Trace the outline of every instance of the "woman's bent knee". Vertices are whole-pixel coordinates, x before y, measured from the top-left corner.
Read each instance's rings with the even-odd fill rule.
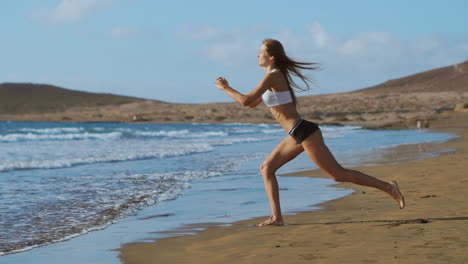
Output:
[[[261,164],[260,169],[261,173],[263,177],[270,177],[275,175],[275,170],[271,168],[270,164],[267,162],[265,162]]]

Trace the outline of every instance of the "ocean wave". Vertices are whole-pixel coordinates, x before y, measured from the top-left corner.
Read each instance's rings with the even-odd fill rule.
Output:
[[[45,128],[41,129],[29,128],[25,128],[19,129],[16,131],[29,132],[40,134],[54,134],[73,133],[77,133],[85,130],[84,129],[83,127],[59,127],[57,128]]]
[[[232,130],[230,130],[230,133],[239,134],[248,134],[257,132],[258,130],[254,128],[246,128],[240,127],[238,128],[232,128]]]
[[[320,126],[321,130],[324,131],[330,132],[341,131],[339,132],[346,131],[359,131],[363,130],[362,127],[358,126],[353,126],[349,125],[345,126],[330,126],[326,125],[324,126]]]
[[[236,144],[254,142],[258,142],[267,141],[275,139],[275,137],[270,137],[258,138],[251,137],[247,138],[219,138],[206,139],[205,142],[213,146],[228,146]]]
[[[27,133],[0,135],[0,142],[11,142],[34,141],[57,141],[76,140],[99,139],[104,140],[108,140],[117,139],[123,136],[121,132],[99,133],[90,133],[86,132],[79,134],[41,134]]]
[[[142,140],[138,138],[122,138],[120,135],[123,131],[114,136],[120,139],[115,141],[110,140],[97,142],[91,141],[71,141],[64,143],[59,141],[41,142],[26,144],[19,143],[6,146],[5,151],[0,154],[1,163],[0,164],[0,172],[23,170],[52,169],[68,168],[83,165],[99,163],[106,163],[121,162],[148,159],[163,159],[168,157],[183,156],[213,151],[217,147],[252,142],[258,142],[272,140],[277,137],[271,136],[262,136],[256,137],[240,136],[236,137],[232,136],[215,136],[204,138],[172,138],[168,140],[154,139]],[[209,135],[222,135],[215,131]]]
[[[65,130],[61,128],[59,129],[22,129],[23,132],[29,132],[27,133],[13,133],[2,135],[0,135],[0,142],[7,142],[5,143],[13,142],[36,141],[56,141],[79,140],[114,140],[124,138],[137,138],[141,137],[146,138],[150,137],[163,138],[185,139],[196,138],[225,137],[229,136],[228,132],[220,131],[211,131],[197,132],[186,129],[178,130],[145,131],[129,129],[101,130],[93,128],[91,131],[99,131],[99,133],[86,131],[83,129],[73,129]],[[77,132],[83,132],[81,133],[75,133]]]
[[[180,130],[166,131],[165,130],[159,131],[137,131],[133,133],[137,136],[156,137],[182,138],[194,138],[217,137],[221,137],[228,136],[228,133],[221,131],[196,132],[186,129],[182,129],[184,130]]]
[[[270,134],[284,132],[284,129],[280,128],[276,128],[278,129],[264,129],[260,131],[265,134]]]
[[[30,160],[18,161],[14,160],[10,161],[5,161],[0,164],[0,172],[19,170],[46,169],[55,169],[72,167],[80,165],[99,163],[105,163],[138,160],[156,158],[164,158],[176,156],[180,156],[212,151],[214,146],[202,143],[200,144],[188,144],[174,148],[160,149],[156,151],[143,153],[137,152],[130,153],[126,152],[112,152],[105,154],[93,156],[48,160]]]
[[[351,134],[359,133],[365,131],[361,128],[363,127],[355,126],[320,126],[320,128],[323,134],[324,138],[333,139],[343,138]]]
[[[14,231],[6,229],[0,230],[0,234],[6,238],[11,238],[8,243],[0,242],[0,255],[20,252],[30,250],[36,247],[70,239],[93,231],[103,229],[112,224],[118,219],[134,213],[142,208],[159,202],[176,199],[183,191],[191,186],[191,181],[222,175],[222,170],[217,171],[183,171],[147,174],[115,175],[98,178],[85,176],[74,178],[69,182],[60,177],[68,194],[68,198],[50,204],[50,200],[46,201],[36,201],[35,210],[31,212],[20,212],[19,220],[12,217],[4,221],[19,223],[13,226]],[[88,199],[77,199],[72,196],[75,192],[79,194],[87,193]],[[49,193],[61,193],[61,189],[49,190]],[[82,183],[88,182],[87,188],[82,190]],[[104,188],[106,192],[101,193],[97,190]],[[34,226],[34,232],[31,232],[31,226]],[[41,186],[47,188],[53,188],[50,186]],[[55,210],[49,210],[52,205]],[[57,218],[58,211],[61,217]]]

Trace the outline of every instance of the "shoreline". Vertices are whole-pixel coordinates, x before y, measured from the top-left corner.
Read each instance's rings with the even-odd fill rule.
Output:
[[[272,227],[256,228],[251,226],[262,219],[257,218],[236,222],[229,226],[215,226],[203,224],[207,228],[202,231],[194,229],[196,234],[160,239],[155,242],[140,242],[127,244],[122,247],[120,257],[124,263],[152,263],[159,260],[163,263],[177,261],[181,263],[217,263],[221,262],[261,263],[285,261],[289,263],[305,263],[311,260],[330,262],[344,261],[348,263],[384,263],[398,261],[404,261],[410,263],[426,263],[435,259],[446,260],[451,263],[461,263],[468,258],[464,250],[468,245],[468,238],[459,237],[459,233],[468,235],[468,227],[462,228],[464,221],[468,220],[468,209],[464,206],[463,188],[468,186],[468,181],[461,176],[467,143],[466,134],[468,126],[458,125],[468,123],[468,114],[456,114],[435,121],[430,131],[455,133],[460,136],[438,145],[455,150],[433,157],[397,164],[359,167],[358,169],[387,181],[397,179],[407,202],[407,208],[399,210],[394,200],[377,190],[346,183],[339,183],[335,185],[356,191],[350,195],[318,205],[323,208],[317,211],[302,211],[285,218],[287,225],[283,227]],[[328,178],[324,173],[316,170],[286,174],[281,176],[298,176]],[[456,193],[456,199],[463,202],[447,205],[451,193]],[[439,170],[450,176],[446,179],[434,178]],[[444,242],[450,245],[450,253],[444,251]],[[450,207],[461,205],[461,210],[454,210]],[[451,167],[443,166],[446,162],[456,166]],[[443,191],[437,190],[436,186],[445,187]],[[415,173],[419,177],[406,177]],[[443,237],[443,230],[450,230]],[[454,164],[454,156],[459,162]],[[398,155],[398,146],[394,152]],[[455,185],[457,179],[462,182]],[[434,206],[440,210],[432,210]]]

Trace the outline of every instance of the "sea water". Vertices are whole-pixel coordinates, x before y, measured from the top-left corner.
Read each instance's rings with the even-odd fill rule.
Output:
[[[48,244],[37,251],[59,246],[61,241],[98,241],[92,250],[94,254],[117,247],[123,243],[144,239],[149,232],[170,230],[194,223],[211,222],[226,223],[268,214],[269,208],[258,167],[271,151],[287,135],[280,126],[271,124],[155,124],[0,122],[0,256],[0,262],[18,259],[23,254],[27,260],[29,252],[17,253]],[[342,164],[353,166],[375,162],[373,153],[385,147],[434,141],[440,142],[448,140],[454,135],[439,133],[423,133],[413,130],[392,131],[388,130],[366,130],[356,126],[322,126],[325,142]],[[334,181],[326,179],[289,178],[280,178],[281,197],[283,209],[288,212],[310,209],[312,205],[344,196],[352,191],[329,187]],[[280,169],[281,173],[317,168],[305,155],[301,154],[298,158]],[[108,239],[118,233],[120,238],[117,245],[111,243]],[[94,256],[81,248],[79,252],[83,255]],[[32,263],[39,263],[37,258],[31,258]],[[71,253],[61,249],[65,257]],[[44,263],[50,262],[45,256]]]

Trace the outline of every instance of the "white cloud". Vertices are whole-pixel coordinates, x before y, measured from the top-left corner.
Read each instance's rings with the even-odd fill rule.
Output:
[[[133,27],[123,26],[117,26],[113,28],[112,29],[110,33],[111,37],[116,38],[125,38],[140,34],[142,31],[139,29]]]
[[[340,43],[341,49],[341,53],[345,56],[355,57],[364,56],[374,56],[380,53],[383,53],[390,48],[390,46],[397,42],[390,33],[384,32],[368,32],[364,33],[361,33],[354,37],[344,41]]]
[[[249,64],[255,59],[256,53],[252,52],[255,50],[254,47],[259,46],[251,42],[241,39],[236,39],[232,41],[222,42],[218,42],[210,44],[206,47],[205,52],[209,57],[215,61],[228,66],[240,66],[244,65]]]
[[[448,40],[442,36],[429,36],[404,39],[391,32],[358,32],[346,38],[341,37],[328,31],[320,24],[316,22],[308,27],[310,33],[301,35],[288,32],[283,32],[276,37],[284,43],[287,51],[302,58],[323,63],[328,69],[340,72],[360,71],[367,74],[382,73],[406,74],[434,67],[439,67],[468,59],[466,48],[467,43],[466,39]]]
[[[326,32],[323,26],[317,22],[314,22],[313,24],[309,26],[310,33],[312,34],[312,41],[314,45],[318,48],[323,48],[327,47],[332,44],[333,38],[328,32]]]
[[[261,42],[254,32],[258,32],[264,30],[265,26],[254,26],[248,29],[241,28],[237,28],[226,30],[213,26],[204,26],[197,28],[195,28],[189,25],[182,25],[176,33],[177,37],[185,40],[201,42],[202,43],[204,56],[216,62],[226,66],[232,66],[237,67],[247,65],[249,65],[256,60],[257,51]]]
[[[194,29],[189,25],[185,24],[180,27],[177,33],[178,37],[185,39],[206,41],[218,39],[222,36],[223,32],[219,29],[213,26],[205,26],[198,29]]]
[[[111,6],[114,0],[62,0],[56,7],[45,11],[43,15],[49,23],[50,22],[56,24],[71,23],[75,23],[79,21],[83,18],[90,15],[96,11],[100,9],[105,8]]]
[[[299,60],[306,61],[319,62],[325,70],[316,76],[327,76],[328,80],[321,83],[335,91],[350,89],[356,89],[379,83],[389,79],[403,76],[438,67],[454,64],[468,59],[468,36],[456,39],[450,39],[446,36],[436,35],[408,38],[403,38],[391,32],[357,32],[347,37],[343,37],[328,31],[322,24],[315,22],[305,26],[303,32],[298,32],[297,29],[285,28],[273,31],[266,29],[260,32],[251,30],[247,27],[238,29],[224,29],[214,26],[208,26],[196,29],[188,26],[178,33],[187,40],[197,42],[204,47],[203,52],[208,58],[224,66],[240,68],[252,67],[255,62],[256,53],[263,38],[269,37],[281,40],[289,56]]]
[[[251,25],[247,28],[234,28],[227,30],[211,25],[206,25],[198,27],[193,26],[188,24],[185,24],[180,26],[176,32],[176,36],[181,39],[199,41],[223,41],[237,39],[241,37],[251,37],[257,35],[261,35],[268,31],[269,27],[264,24],[259,24]]]

